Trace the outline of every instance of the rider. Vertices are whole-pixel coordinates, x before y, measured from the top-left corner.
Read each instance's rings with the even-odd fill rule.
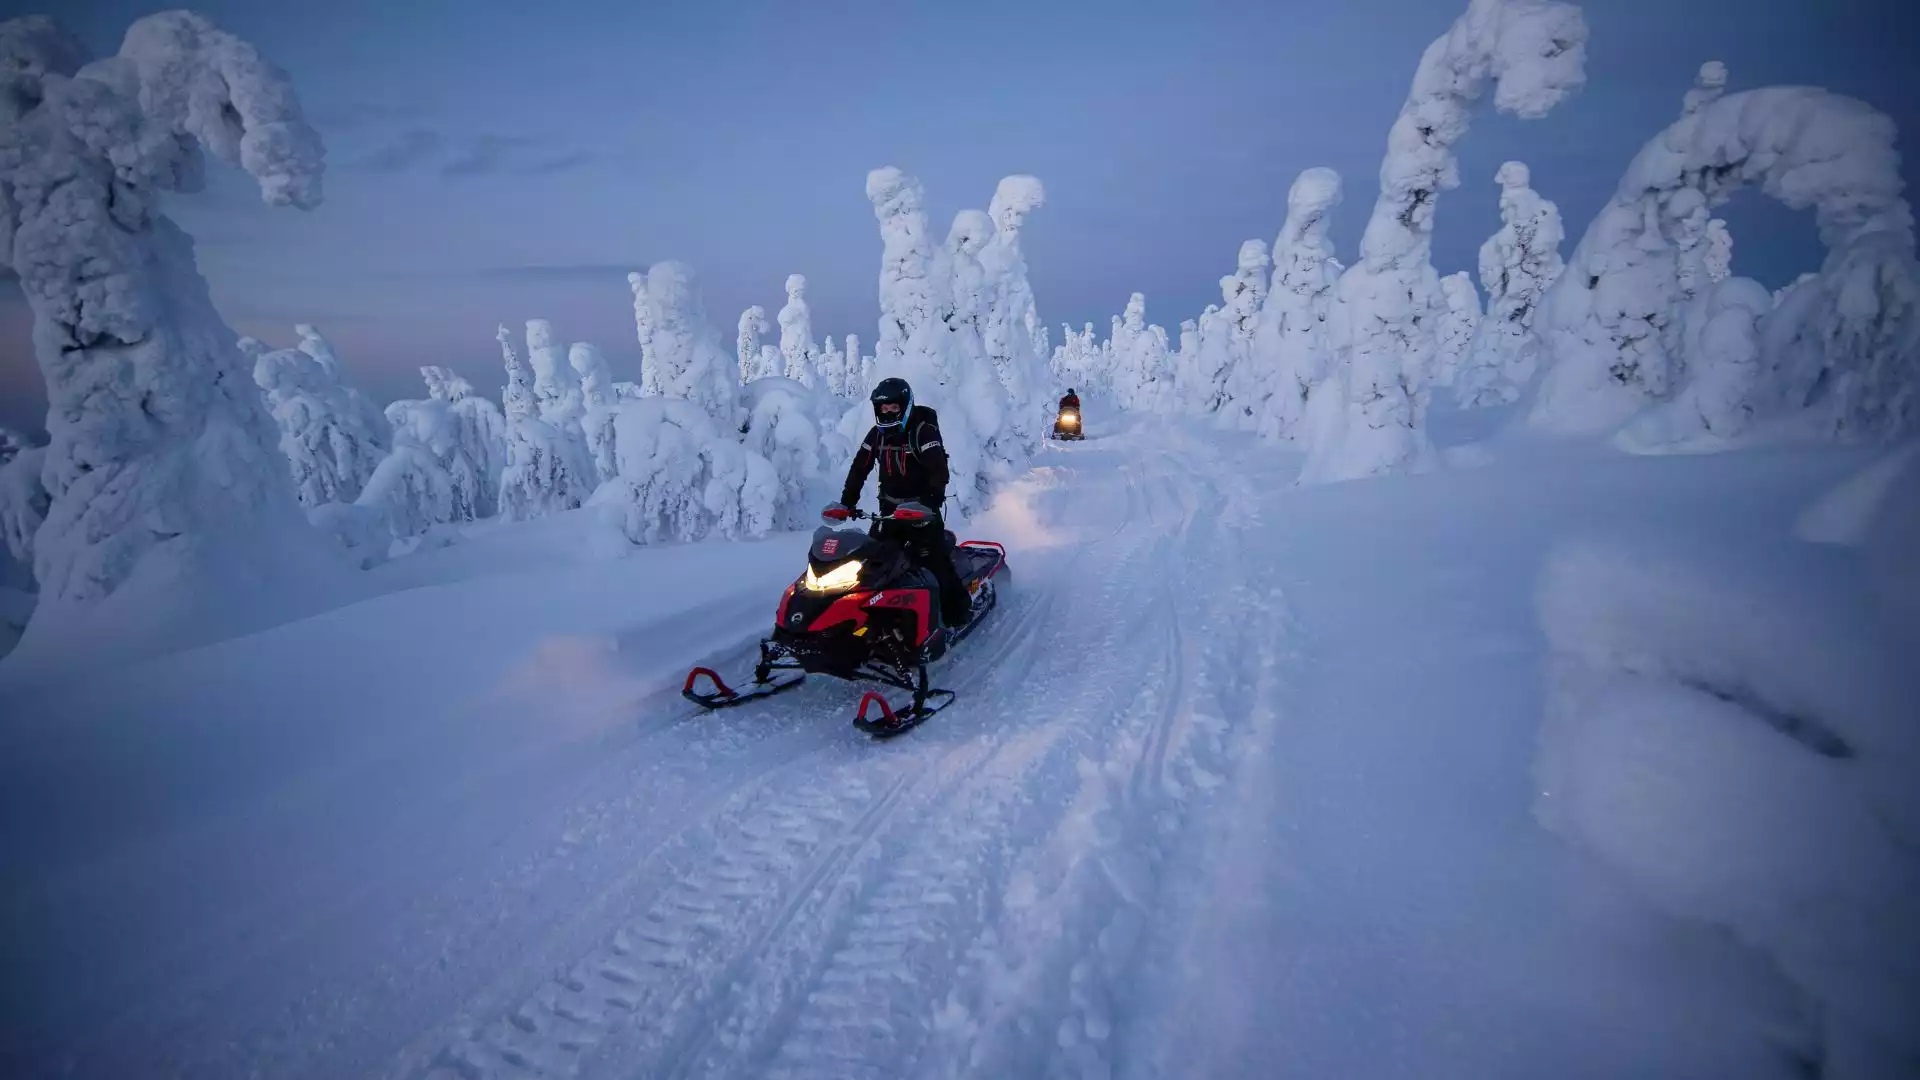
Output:
[[[1076,394],[1074,389],[1070,387],[1066,392],[1065,396],[1060,399],[1059,405],[1061,410],[1071,409],[1077,412],[1080,407],[1080,401]]]
[[[913,404],[910,386],[903,378],[884,378],[869,395],[876,419],[851,463],[840,502],[828,507],[822,515],[834,521],[849,518],[875,462],[879,462],[879,504],[882,515],[890,514],[899,503],[919,502],[933,512],[924,523],[876,522],[873,532],[900,541],[914,562],[932,571],[940,590],[941,621],[952,628],[968,622],[972,600],[956,569],[953,549],[941,512],[949,477],[948,464],[935,409]]]

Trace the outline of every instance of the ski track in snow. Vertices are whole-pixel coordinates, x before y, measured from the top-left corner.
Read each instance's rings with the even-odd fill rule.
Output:
[[[1192,804],[1225,782],[1227,697],[1238,697],[1248,649],[1270,646],[1280,605],[1240,584],[1214,591],[1198,580],[1245,582],[1237,534],[1250,524],[1251,491],[1220,492],[1202,448],[1172,432],[1149,432],[1062,450],[1071,481],[1048,489],[1046,513],[1081,539],[1012,560],[1013,586],[983,632],[934,670],[961,697],[929,724],[894,742],[872,743],[849,728],[850,692],[803,689],[754,708],[692,719],[696,740],[731,746],[782,716],[835,734],[823,746],[772,759],[662,842],[576,919],[599,922],[597,942],[528,985],[526,969],[479,995],[409,1048],[387,1074],[397,1080],[478,1080],[538,1076],[785,1077],[998,1076],[1040,1060],[1048,1077],[1110,1076],[1132,968]]]

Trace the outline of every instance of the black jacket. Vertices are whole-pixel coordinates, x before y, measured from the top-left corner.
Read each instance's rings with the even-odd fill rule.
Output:
[[[878,486],[883,513],[899,502],[920,501],[938,514],[945,497],[950,472],[935,409],[915,404],[902,426],[885,428],[875,426],[869,430],[851,464],[842,495],[843,505],[856,506],[869,474],[877,461],[880,468]]]
[[[1071,408],[1077,411],[1080,407],[1080,401],[1076,394],[1069,394],[1061,398],[1059,404],[1061,409]]]

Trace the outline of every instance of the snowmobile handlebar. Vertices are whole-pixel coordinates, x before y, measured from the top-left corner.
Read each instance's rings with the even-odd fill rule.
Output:
[[[831,522],[858,520],[894,521],[906,524],[922,524],[932,520],[935,514],[920,503],[902,503],[889,514],[870,513],[857,507],[848,507],[837,504],[827,507],[822,513],[822,518]]]

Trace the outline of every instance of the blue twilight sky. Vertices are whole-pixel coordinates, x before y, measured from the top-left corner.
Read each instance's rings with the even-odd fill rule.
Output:
[[[728,343],[743,306],[780,307],[787,273],[808,275],[816,334],[874,336],[879,238],[862,188],[868,169],[893,163],[923,179],[939,237],[957,209],[985,206],[1000,175],[1029,171],[1045,180],[1050,200],[1024,234],[1040,310],[1050,324],[1108,321],[1134,289],[1147,294],[1149,317],[1171,329],[1212,301],[1242,239],[1276,234],[1291,180],[1303,167],[1331,165],[1348,181],[1334,237],[1344,257],[1358,245],[1386,137],[1421,51],[1464,7],[1464,0],[1041,2],[1034,0],[779,2],[207,0],[197,6],[287,68],[328,147],[327,203],[313,213],[263,208],[238,172],[216,166],[206,192],[174,200],[173,213],[195,237],[216,302],[236,330],[287,345],[295,322],[313,322],[334,341],[361,385],[382,399],[420,395],[419,364],[449,364],[497,395],[496,323],[549,317],[563,338],[601,343],[623,378],[638,372],[624,271],[674,257],[697,267],[710,318]],[[1818,84],[1866,99],[1910,132],[1920,129],[1920,82],[1910,73],[1920,5],[1912,0],[1591,0],[1589,86],[1543,122],[1482,115],[1461,147],[1463,186],[1440,200],[1435,259],[1442,272],[1473,268],[1478,244],[1498,225],[1494,169],[1509,157],[1529,162],[1537,188],[1562,206],[1573,244],[1640,144],[1672,119],[1700,61],[1726,60],[1735,90],[1776,83]],[[1812,223],[1749,194],[1728,208],[1737,270],[1775,286],[1818,264]],[[0,422],[36,428],[45,406],[16,286],[0,284]],[[98,53],[112,52],[129,20],[157,8],[129,0],[64,0],[50,7]],[[6,17],[50,6],[0,0]]]

